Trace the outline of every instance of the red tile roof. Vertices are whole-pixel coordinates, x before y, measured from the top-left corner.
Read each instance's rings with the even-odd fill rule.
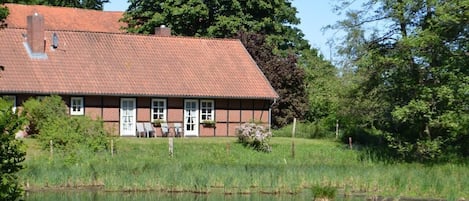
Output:
[[[4,66],[4,70],[0,72],[0,93],[7,94],[27,93],[38,94],[102,95],[131,96],[188,97],[227,98],[270,99],[277,98],[277,94],[239,40],[230,40],[177,37],[164,37],[124,34],[68,31],[46,31],[46,49],[47,59],[32,59],[28,54],[23,43],[26,41],[22,35],[27,30],[7,28],[0,30],[0,66]],[[59,40],[59,45],[57,49],[51,48],[51,38],[53,33],[57,33]],[[46,17],[45,21],[46,27],[50,17]]]
[[[57,7],[38,5],[25,5],[6,3],[5,6],[9,8],[10,13],[6,20],[7,26],[10,28],[26,28],[26,16],[34,14],[36,12],[42,14],[47,21],[45,25],[46,30],[69,30],[80,31],[101,32],[122,33],[126,31],[119,29],[127,24],[118,21],[123,17],[123,12],[98,11],[94,10],[62,7]]]

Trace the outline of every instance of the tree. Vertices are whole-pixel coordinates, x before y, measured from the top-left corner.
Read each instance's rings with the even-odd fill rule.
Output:
[[[5,20],[9,13],[9,12],[8,8],[7,8],[2,5],[0,5],[0,29],[3,28],[4,28],[5,24],[4,25]]]
[[[355,111],[355,126],[372,132],[379,133],[386,138],[388,146],[394,150],[403,158],[409,160],[431,161],[448,159],[454,156],[469,156],[468,150],[464,148],[469,141],[469,57],[467,53],[469,46],[469,0],[452,0],[448,1],[432,0],[371,0],[364,3],[361,10],[348,11],[346,20],[341,21],[333,27],[347,32],[339,51],[347,59],[346,63],[353,74],[357,76],[355,88],[349,99],[359,100],[367,104],[350,105],[349,111]],[[350,1],[340,1],[345,5],[349,5]]]
[[[312,49],[302,51],[302,55],[299,57],[297,65],[305,70],[305,88],[309,103],[309,109],[306,114],[306,121],[313,123],[311,128],[315,131],[310,133],[315,133],[321,136],[333,136],[336,128],[337,114],[339,110],[340,101],[345,91],[342,83],[343,77],[340,77],[338,69],[330,62],[324,59],[324,57],[316,50]]]
[[[291,26],[299,24],[299,20],[296,16],[296,8],[292,7],[291,2],[287,0],[250,0],[244,1],[234,0],[193,0],[185,1],[163,0],[130,0],[130,5],[124,16],[123,21],[128,23],[127,31],[133,33],[154,34],[154,28],[161,25],[165,25],[171,28],[173,34],[184,36],[203,36],[221,38],[231,38],[236,37],[238,31],[260,33],[269,37],[265,40],[274,45],[274,49],[286,50],[289,49],[298,50],[309,49],[309,44],[303,38],[303,33],[298,28]]]
[[[238,37],[256,62],[280,97],[272,107],[273,116],[272,123],[274,127],[282,127],[293,121],[294,118],[304,119],[306,113],[308,109],[307,96],[305,90],[304,78],[305,74],[304,70],[296,65],[296,55],[291,54],[287,58],[272,54],[273,48],[265,42],[266,36],[259,34],[240,32]]]
[[[0,200],[17,200],[21,196],[22,192],[21,186],[19,185],[16,173],[24,167],[20,164],[25,158],[25,152],[21,149],[22,143],[14,138],[15,134],[22,126],[22,121],[12,109],[12,103],[1,98],[0,99]]]
[[[105,3],[109,3],[109,0],[4,0],[4,3],[14,3],[32,5],[39,5],[58,6],[67,7],[82,8],[86,9],[103,10],[103,4]]]

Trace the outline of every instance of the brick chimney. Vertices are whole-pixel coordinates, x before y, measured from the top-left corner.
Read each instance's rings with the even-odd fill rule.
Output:
[[[32,14],[34,15],[27,16],[27,42],[29,46],[30,50],[32,54],[44,54],[45,52],[45,40],[44,35],[45,37],[44,30],[44,17],[37,13]]]
[[[171,28],[164,26],[166,25],[161,25],[160,27],[156,27],[155,30],[155,35],[158,36],[171,36]]]

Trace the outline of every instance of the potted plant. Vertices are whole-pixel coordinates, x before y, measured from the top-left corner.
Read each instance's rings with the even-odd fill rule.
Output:
[[[160,127],[161,125],[161,123],[165,123],[165,120],[161,119],[156,119],[153,121],[153,125],[156,127]]]
[[[202,123],[204,127],[215,127],[216,122],[213,120],[204,120],[200,123]]]

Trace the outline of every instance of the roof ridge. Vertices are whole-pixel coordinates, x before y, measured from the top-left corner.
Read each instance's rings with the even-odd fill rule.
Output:
[[[124,32],[100,32],[94,31],[74,30],[69,30],[63,29],[65,30],[57,29],[45,29],[45,31],[53,32],[56,31],[60,32],[79,33],[94,33],[98,34],[115,35],[126,35],[133,36],[148,37],[169,38],[193,39],[201,40],[222,41],[239,41],[239,39],[233,38],[213,38],[207,37],[187,36],[179,36],[175,35],[167,36],[161,36],[149,34],[132,33]],[[14,27],[5,27],[5,30],[6,29],[28,30],[26,28]]]

